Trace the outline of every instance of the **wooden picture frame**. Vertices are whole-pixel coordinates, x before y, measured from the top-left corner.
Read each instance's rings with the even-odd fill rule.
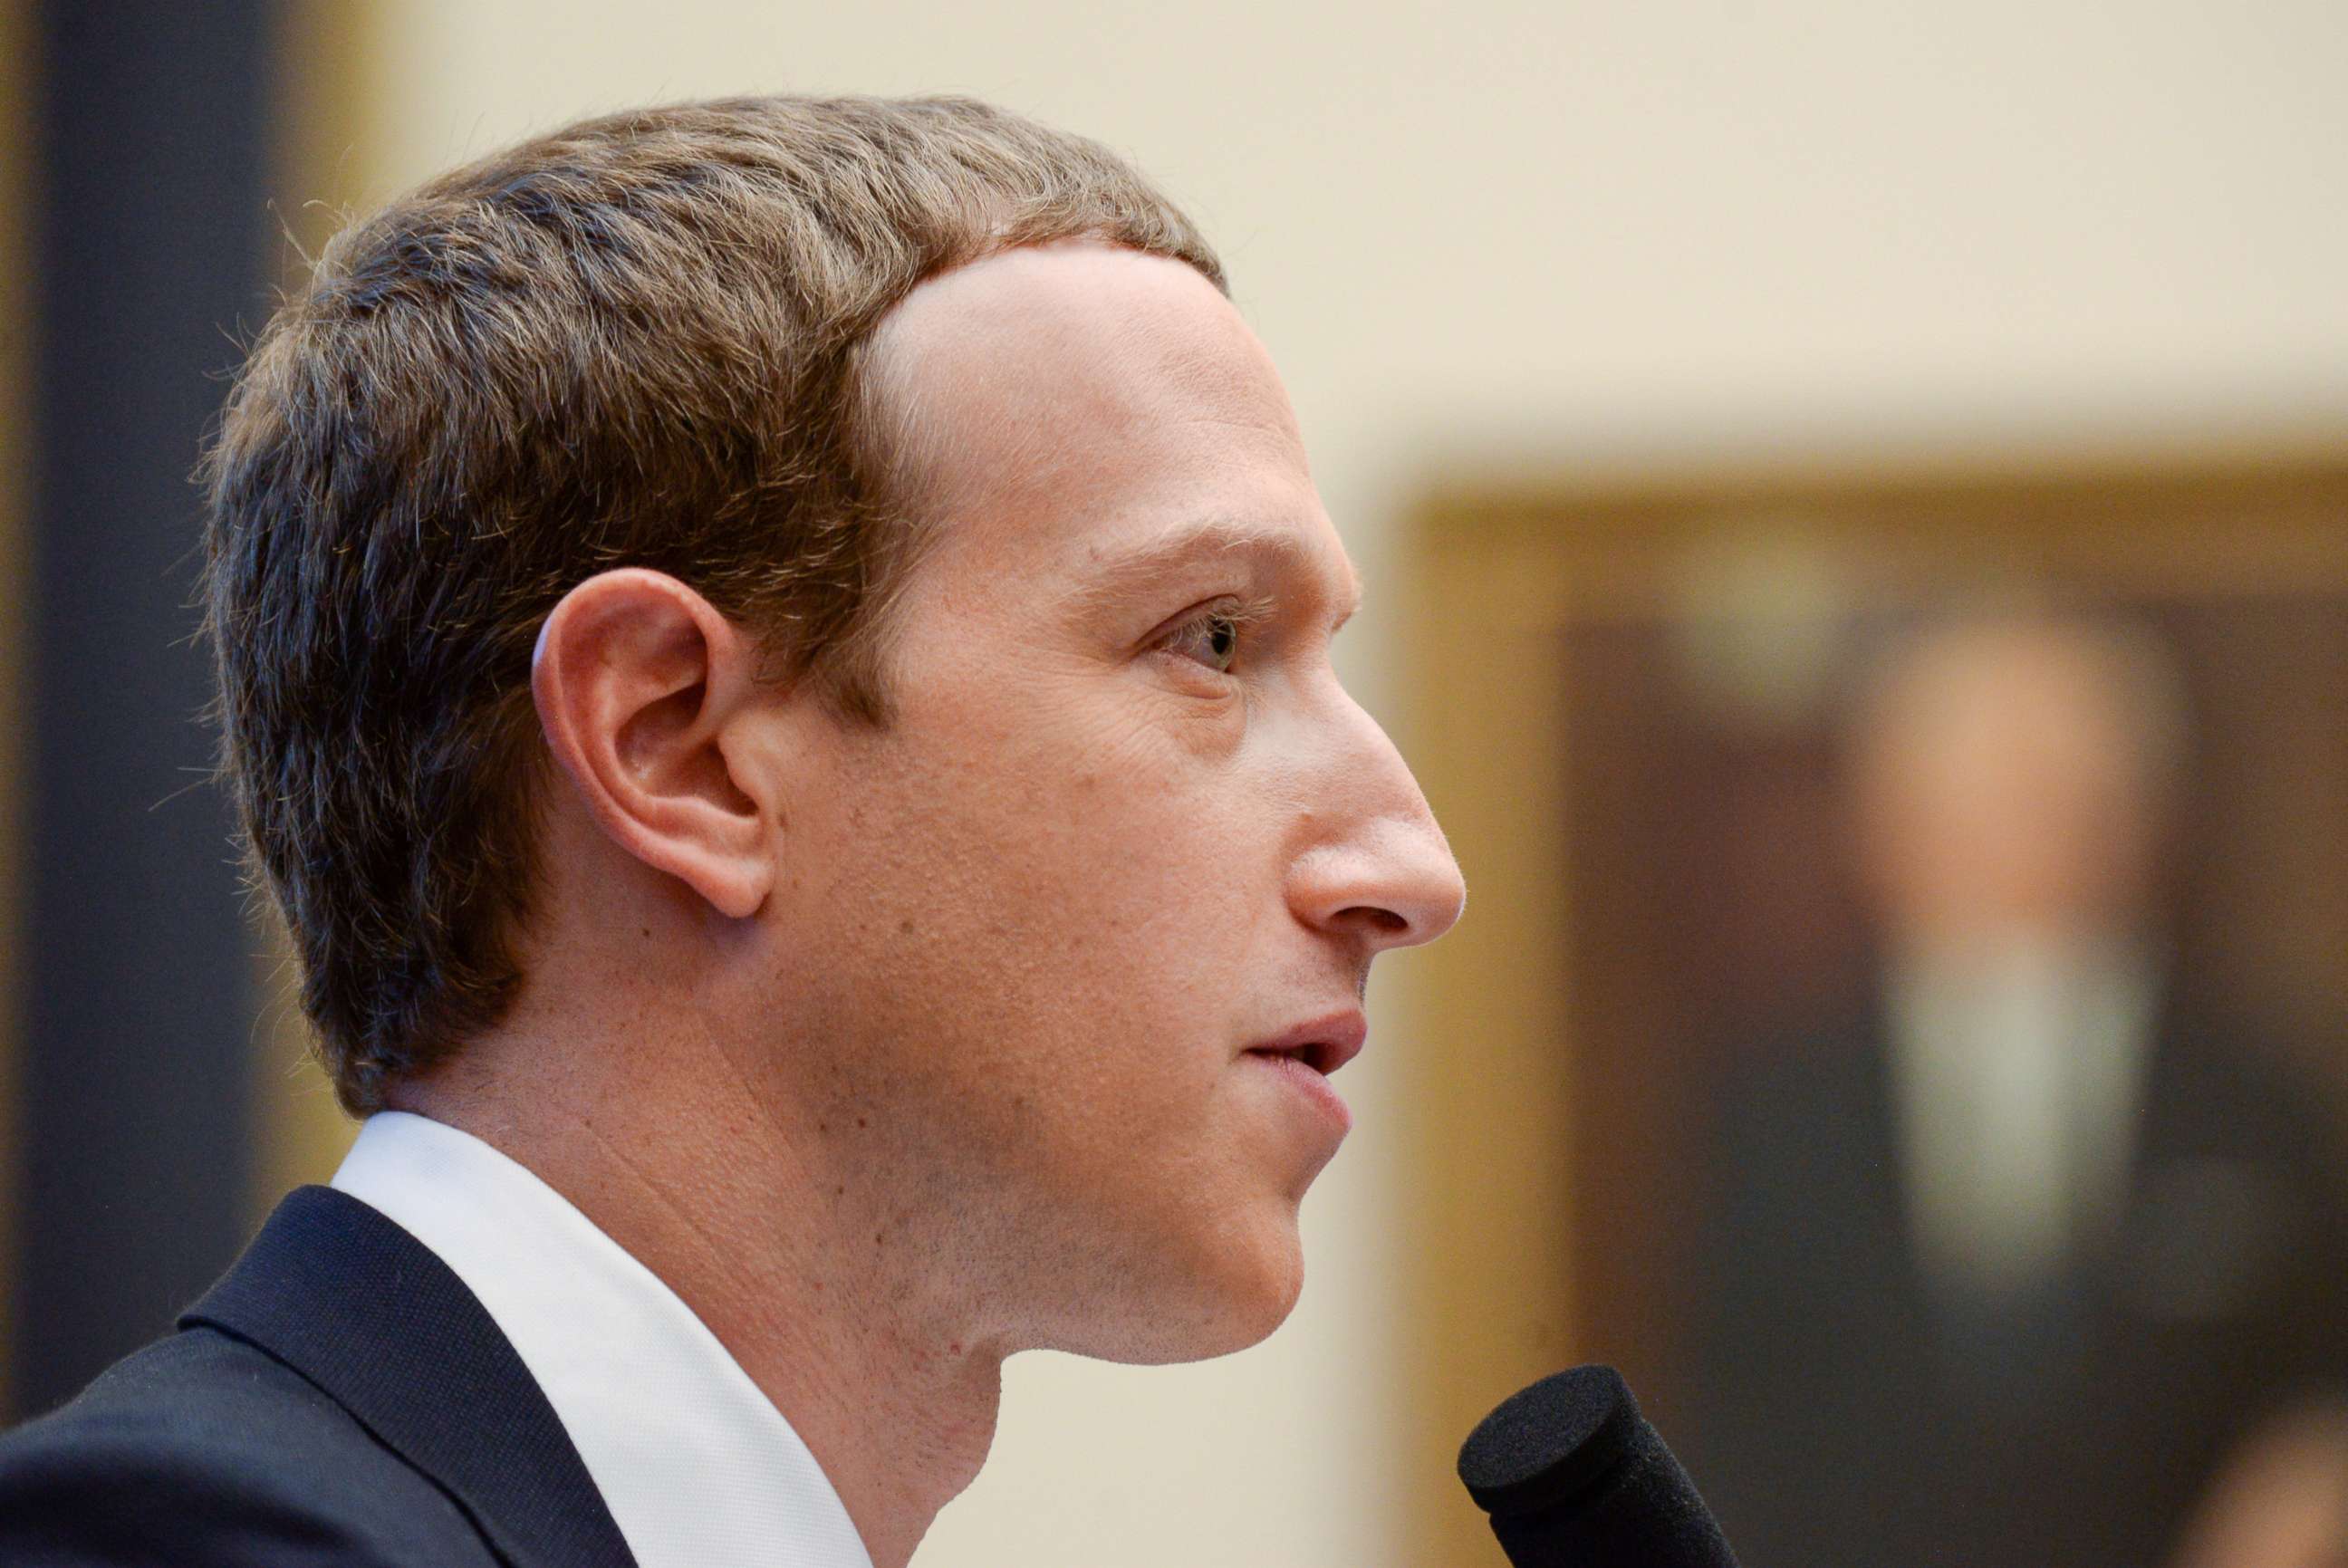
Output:
[[[1671,1223],[1673,1109],[1687,1089],[1684,1062],[1632,1059],[1586,1004],[1596,967],[1637,960],[1638,932],[1594,930],[1585,903],[1607,844],[1606,790],[1591,785],[1607,743],[1608,703],[1636,704],[1636,690],[1596,701],[1570,676],[1567,640],[1596,629],[1713,622],[1721,635],[1791,639],[1853,605],[1921,607],[1952,599],[2027,600],[2044,594],[2124,605],[2256,606],[2336,594],[2348,612],[2348,449],[2131,463],[1960,463],[1899,469],[1776,469],[1587,482],[1466,482],[1435,488],[1416,511],[1408,534],[1410,699],[1402,738],[1467,874],[1471,898],[1462,927],[1420,960],[1410,1068],[1413,1265],[1406,1288],[1416,1340],[1413,1431],[1425,1434],[1412,1563],[1493,1562],[1482,1520],[1448,1476],[1457,1441],[1493,1403],[1535,1376],[1593,1357],[1668,1387],[1657,1285],[1625,1260]],[[2302,818],[2340,823],[2306,853],[2273,914],[2289,929],[2260,979],[2299,999],[2348,997],[2348,617],[2322,611],[2294,635],[2318,666],[2294,679],[2301,703],[2335,704],[2279,727],[2297,754],[2275,758],[2256,787]]]

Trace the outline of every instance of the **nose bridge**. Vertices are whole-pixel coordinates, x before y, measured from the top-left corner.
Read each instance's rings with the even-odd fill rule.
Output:
[[[1371,934],[1377,948],[1431,941],[1455,923],[1465,900],[1464,885],[1448,845],[1412,772],[1382,726],[1332,678],[1327,723],[1309,810],[1314,827],[1298,863],[1299,914],[1320,923],[1357,927]]]
[[[1372,813],[1397,821],[1419,824],[1440,836],[1430,810],[1412,771],[1382,725],[1347,692],[1340,686],[1337,696],[1343,717],[1354,739],[1359,777],[1370,799],[1366,802]]]

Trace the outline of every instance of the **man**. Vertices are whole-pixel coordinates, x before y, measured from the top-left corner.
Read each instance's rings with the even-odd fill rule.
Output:
[[[2147,636],[2085,620],[2036,616],[1950,621],[1891,650],[1851,725],[1851,812],[1880,965],[1865,1010],[1743,1074],[1723,1098],[1689,1411],[1696,1471],[1748,1563],[1844,1568],[1890,1563],[2070,1568],[2168,1562],[2196,1499],[2260,1418],[2338,1374],[2348,1226],[2313,1099],[2184,982],[2159,911],[2188,740],[2177,673]]]
[[[211,462],[210,624],[221,665],[226,770],[303,963],[304,1001],[345,1105],[371,1118],[333,1189],[299,1191],[181,1329],[0,1446],[0,1559],[64,1563],[901,1564],[986,1455],[1006,1356],[1035,1346],[1150,1363],[1223,1354],[1270,1333],[1300,1289],[1297,1203],[1348,1124],[1325,1078],[1363,1046],[1362,987],[1376,953],[1439,935],[1461,907],[1459,875],[1406,767],[1332,674],[1328,645],[1357,597],[1277,379],[1188,221],[1102,149],[970,103],[758,99],[670,108],[578,125],[437,181],[341,238],[253,350]]]

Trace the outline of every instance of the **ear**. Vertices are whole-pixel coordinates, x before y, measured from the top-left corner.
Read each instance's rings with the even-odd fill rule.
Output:
[[[722,915],[742,919],[757,911],[773,886],[778,817],[772,779],[728,759],[730,729],[760,698],[754,645],[700,595],[671,576],[628,567],[601,573],[573,587],[541,626],[532,666],[532,695],[547,742],[605,835],[637,860],[687,884]]]

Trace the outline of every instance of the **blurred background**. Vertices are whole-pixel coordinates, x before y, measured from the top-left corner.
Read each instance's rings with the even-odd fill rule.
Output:
[[[1308,1288],[1294,1320],[1260,1349],[1193,1368],[1128,1369],[1036,1355],[1013,1363],[994,1461],[921,1551],[931,1565],[1486,1564],[1498,1558],[1448,1470],[1468,1426],[1521,1381],[1575,1360],[1617,1360],[1756,1568],[1870,1563],[2306,1568],[2348,1542],[2348,12],[2333,0],[1522,4],[872,5],[20,0],[0,6],[0,1383],[11,1419],[42,1410],[170,1322],[294,1182],[324,1178],[351,1134],[304,1058],[278,955],[244,912],[200,717],[207,675],[191,638],[195,454],[244,340],[343,213],[526,132],[634,102],[747,90],[970,91],[1109,141],[1159,176],[1221,247],[1240,304],[1279,360],[1371,600],[1339,647],[1347,678],[1416,763],[1475,893],[1452,938],[1381,966],[1371,1049],[1347,1073],[1360,1127],[1307,1204]]]

